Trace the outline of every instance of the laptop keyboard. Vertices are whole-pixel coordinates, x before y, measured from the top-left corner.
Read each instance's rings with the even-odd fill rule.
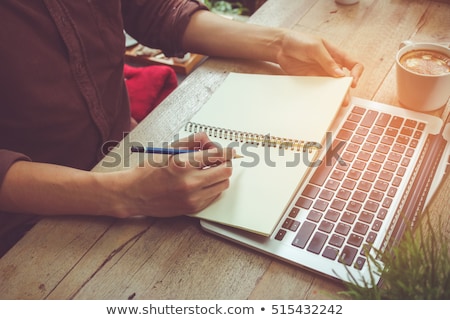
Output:
[[[366,249],[374,243],[401,184],[405,173],[425,128],[425,123],[414,120],[355,106],[349,114],[325,157],[314,173],[301,193],[295,200],[295,204],[275,236],[276,240],[283,241],[287,233],[294,232],[295,236],[290,244],[298,249],[307,251],[358,269],[362,268],[366,262]],[[298,213],[307,210],[306,219],[297,219]]]

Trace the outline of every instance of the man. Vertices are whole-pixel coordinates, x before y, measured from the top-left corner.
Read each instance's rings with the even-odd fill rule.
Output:
[[[287,74],[319,74],[339,77],[344,75],[343,68],[349,69],[355,86],[363,70],[363,66],[346,54],[326,41],[314,36],[277,28],[272,28],[231,21],[209,12],[203,5],[194,0],[42,0],[38,1],[4,0],[0,5],[3,26],[0,37],[4,45],[0,53],[3,75],[0,88],[0,205],[0,221],[4,233],[14,234],[14,222],[28,216],[81,214],[114,216],[123,218],[139,215],[166,217],[196,212],[206,207],[228,186],[232,168],[225,163],[234,156],[231,150],[215,150],[206,136],[198,133],[196,148],[209,150],[163,158],[167,166],[153,167],[149,164],[117,173],[96,173],[88,171],[103,157],[102,147],[106,141],[120,141],[130,129],[130,117],[128,97],[123,78],[124,30],[144,45],[162,49],[167,56],[183,56],[186,51],[212,56],[233,57],[262,60],[277,63]],[[210,163],[220,164],[209,170],[199,170]],[[194,157],[196,161],[189,161],[189,157]]]

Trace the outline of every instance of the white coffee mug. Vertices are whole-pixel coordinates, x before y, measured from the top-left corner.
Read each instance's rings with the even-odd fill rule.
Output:
[[[434,51],[442,54],[448,58],[447,62],[450,63],[450,48],[442,45],[431,43],[417,43],[406,41],[402,43],[396,55],[396,63],[397,91],[398,99],[401,105],[409,109],[425,112],[436,110],[444,106],[447,102],[450,96],[450,72],[446,72],[439,74],[425,74],[409,69],[400,63],[400,59],[408,52],[420,50],[429,51]]]

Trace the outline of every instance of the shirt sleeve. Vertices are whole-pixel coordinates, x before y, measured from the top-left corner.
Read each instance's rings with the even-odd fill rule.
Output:
[[[0,187],[2,184],[5,176],[10,167],[17,161],[23,160],[30,161],[30,158],[23,154],[11,151],[0,149]]]
[[[206,6],[196,0],[122,0],[122,12],[125,31],[142,44],[149,47],[162,50],[166,56],[181,57],[186,53],[182,47],[182,39],[192,14],[200,10],[207,10]]]

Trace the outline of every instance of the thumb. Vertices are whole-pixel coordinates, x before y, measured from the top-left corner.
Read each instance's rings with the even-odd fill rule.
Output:
[[[325,71],[328,74],[335,77],[343,77],[346,75],[342,68],[333,58],[328,50],[326,45],[323,42],[323,45],[319,47],[319,51],[317,55],[316,56],[316,60]]]
[[[235,150],[230,148],[209,148],[211,149],[206,149],[196,152],[196,158],[202,165],[202,167],[215,166],[219,165],[222,163],[232,160],[236,155]]]

